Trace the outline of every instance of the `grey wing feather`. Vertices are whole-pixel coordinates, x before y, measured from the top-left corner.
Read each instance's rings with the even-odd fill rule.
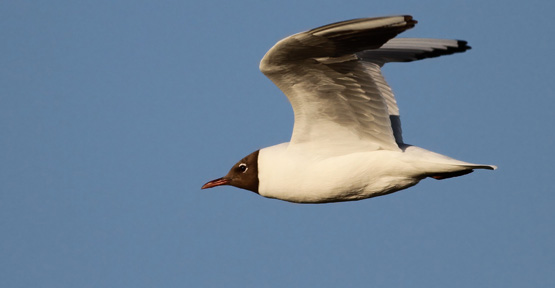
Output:
[[[471,49],[471,47],[467,45],[467,42],[462,40],[435,39],[421,38],[395,38],[390,40],[378,49],[362,51],[356,54],[364,61],[368,61],[376,63],[382,66],[386,63],[393,62],[408,62],[458,53]]]
[[[266,54],[261,61],[260,70],[282,90],[288,98],[294,110],[295,120],[291,144],[305,144],[326,147],[348,147],[347,149],[373,149],[397,150],[403,142],[398,108],[393,94],[380,71],[381,66],[389,62],[405,62],[455,53],[470,49],[464,41],[408,38],[404,39],[392,39],[398,34],[413,27],[417,22],[410,16],[393,16],[389,17],[356,19],[330,24],[290,36],[276,43]]]
[[[386,104],[392,131],[396,144],[400,146],[404,144],[402,136],[402,132],[399,109],[393,92],[383,76],[380,69],[379,64],[366,61],[362,62],[368,74],[370,74],[376,85],[380,94]]]

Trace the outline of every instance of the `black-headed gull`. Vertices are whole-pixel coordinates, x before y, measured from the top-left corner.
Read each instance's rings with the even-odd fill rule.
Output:
[[[357,19],[330,24],[290,36],[280,41],[271,48],[261,60],[260,70],[280,88],[290,101],[294,111],[295,123],[290,142],[257,150],[236,163],[226,176],[206,183],[202,189],[223,185],[230,185],[252,191],[266,197],[301,203],[321,203],[358,200],[392,193],[413,186],[426,177],[444,179],[468,174],[475,169],[497,169],[492,165],[473,164],[461,161],[404,143],[402,139],[399,112],[393,93],[381,73],[380,68],[387,62],[406,62],[456,53],[470,49],[465,41],[411,38],[393,38],[400,33],[413,27],[417,22],[410,16],[392,16],[386,17]]]

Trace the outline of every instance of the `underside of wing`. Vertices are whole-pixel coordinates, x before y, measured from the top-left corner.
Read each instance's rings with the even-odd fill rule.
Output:
[[[295,121],[291,144],[307,144],[316,146],[320,143],[326,143],[325,147],[333,147],[334,151],[340,151],[339,147],[343,147],[348,150],[377,150],[381,149],[394,150],[399,149],[394,137],[390,122],[387,104],[380,92],[379,83],[368,73],[370,68],[359,61],[354,60],[344,62],[320,64],[318,68],[304,67],[298,71],[304,80],[292,86],[286,94],[294,107]],[[379,66],[375,65],[375,69],[379,70]]]
[[[292,105],[295,117],[295,123],[290,144],[301,144],[330,147],[344,147],[351,150],[356,149],[375,150],[379,149],[398,150],[390,123],[387,105],[376,83],[355,54],[363,50],[376,49],[398,34],[413,27],[416,22],[409,16],[394,16],[388,17],[357,19],[331,24],[287,37],[271,48],[261,61],[260,69],[267,76],[285,93]]]
[[[387,17],[357,19],[330,24],[290,36],[276,43],[266,54],[261,61],[260,70],[283,91],[290,101],[294,111],[295,121],[290,147],[298,145],[309,145],[316,150],[329,148],[337,153],[341,151],[366,150],[400,150],[399,146],[403,143],[398,108],[393,93],[381,73],[381,66],[389,62],[406,62],[460,52],[470,49],[464,41],[428,39],[392,39],[398,34],[413,27],[417,22],[410,16],[393,16]]]

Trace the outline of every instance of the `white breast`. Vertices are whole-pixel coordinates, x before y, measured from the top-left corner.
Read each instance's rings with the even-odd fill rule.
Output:
[[[415,185],[420,180],[414,168],[402,161],[403,152],[385,150],[353,153],[329,157],[322,157],[296,145],[289,147],[288,142],[259,150],[260,152],[258,161],[259,169],[259,194],[266,197],[280,199],[292,202],[314,203],[343,201],[361,199],[387,194]]]

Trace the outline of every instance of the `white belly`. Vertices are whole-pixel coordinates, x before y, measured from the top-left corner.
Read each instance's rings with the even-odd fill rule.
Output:
[[[403,152],[382,150],[367,152],[361,152],[333,157],[318,157],[306,151],[292,151],[287,149],[286,143],[259,150],[259,194],[266,197],[279,199],[292,202],[309,203],[316,203],[357,200],[391,193],[417,184],[421,178],[413,166],[403,161]]]

